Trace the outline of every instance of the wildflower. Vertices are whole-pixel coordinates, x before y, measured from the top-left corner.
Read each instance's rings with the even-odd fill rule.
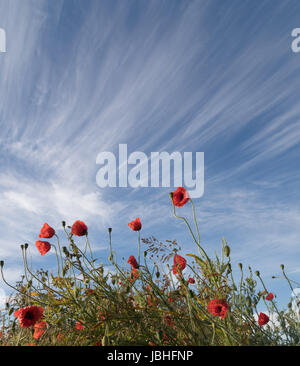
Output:
[[[71,230],[72,234],[76,235],[77,236],[83,236],[87,234],[88,230],[88,229],[85,223],[82,221],[76,220],[72,226]]]
[[[44,310],[42,307],[34,306],[30,306],[22,308],[21,308],[16,311],[15,310],[14,316],[18,318],[21,327],[27,328],[31,326],[33,326],[42,318]]]
[[[40,321],[42,322],[37,322],[34,326],[35,331],[34,332],[33,338],[36,339],[40,338],[44,333],[46,328],[47,328],[47,323],[44,321]]]
[[[26,344],[23,346],[35,346],[35,344],[31,343],[30,344]]]
[[[151,296],[148,296],[147,300],[149,305],[149,306],[153,306],[153,304],[151,300]]]
[[[169,296],[168,299],[168,300],[170,303],[174,302],[173,298]]]
[[[270,301],[273,300],[274,296],[273,293],[269,293],[266,297],[266,300]]]
[[[46,223],[45,222],[40,232],[39,237],[40,238],[52,238],[55,234],[55,230]]]
[[[177,254],[175,254],[174,258],[173,273],[175,276],[178,272],[182,272],[182,270],[184,270],[186,266],[186,259]]]
[[[131,277],[130,282],[134,282],[132,281],[139,279],[139,271],[137,269],[133,268],[132,267],[131,273]]]
[[[84,326],[81,322],[77,321],[75,327],[77,330],[81,330],[84,329]]]
[[[134,269],[138,269],[139,267],[139,266],[134,256],[130,256],[128,260],[128,262]]]
[[[219,316],[220,318],[224,319],[228,311],[228,305],[225,300],[219,299],[213,299],[208,303],[207,310],[212,314],[215,316]]]
[[[166,316],[164,320],[165,320],[166,324],[171,327],[173,324],[173,322],[170,316]]]
[[[188,193],[184,187],[179,187],[173,192],[172,196],[173,204],[178,207],[182,207],[183,206],[189,201],[189,197]]]
[[[0,331],[0,340],[2,337],[3,333]]]
[[[261,312],[259,315],[258,322],[259,326],[262,326],[268,323],[269,321],[269,317],[265,314]]]
[[[142,226],[140,219],[141,218],[137,218],[129,223],[128,224],[129,227],[134,231],[140,231]]]
[[[194,278],[190,277],[188,280],[188,281],[190,284],[194,284],[195,282]]]
[[[59,332],[57,336],[57,341],[63,340],[61,339],[65,336],[63,334]]]
[[[35,244],[38,250],[43,257],[51,248],[51,244],[49,242],[37,240]]]
[[[151,346],[156,346],[155,343],[154,343],[151,341],[149,341],[148,345]]]

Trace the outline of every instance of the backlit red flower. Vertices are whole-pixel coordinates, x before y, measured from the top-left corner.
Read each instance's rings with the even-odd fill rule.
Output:
[[[141,218],[136,218],[136,219],[128,223],[128,226],[134,231],[140,231],[142,226],[140,219]]]
[[[262,326],[268,323],[269,321],[269,317],[265,314],[261,312],[259,315],[258,320],[259,327],[260,326]]]
[[[38,250],[43,257],[51,248],[51,244],[49,242],[37,240],[35,244]]]
[[[173,204],[178,207],[181,207],[185,205],[189,200],[189,196],[187,190],[183,187],[179,187],[173,192],[172,196]]]
[[[55,234],[55,230],[46,223],[45,222],[40,232],[39,237],[40,238],[52,238]]]
[[[137,269],[133,268],[132,267],[131,273],[131,277],[130,282],[132,282],[138,279],[139,279],[139,271]]]
[[[34,327],[34,331],[33,338],[35,339],[39,339],[44,333],[47,327],[47,323],[45,321],[41,321],[36,323],[35,323]]]
[[[273,300],[274,296],[273,293],[269,293],[266,297],[266,300],[270,301]]]
[[[134,269],[138,269],[139,267],[139,266],[134,256],[130,256],[128,260],[128,262]]]
[[[77,330],[81,330],[84,329],[84,326],[81,322],[77,321],[75,325],[75,327]]]
[[[82,221],[76,220],[72,226],[71,230],[72,234],[76,235],[77,236],[83,236],[87,234],[88,230],[88,229],[85,223]]]
[[[215,316],[217,316],[223,319],[224,319],[228,311],[228,305],[225,300],[219,299],[213,299],[208,303],[207,308],[208,311]]]
[[[43,315],[44,310],[42,307],[34,306],[29,306],[27,307],[21,308],[16,311],[15,310],[14,316],[18,318],[21,327],[27,328],[33,326],[38,322],[40,321]]]
[[[186,259],[181,256],[177,254],[175,254],[174,258],[173,273],[175,276],[178,272],[180,273],[185,269],[186,265]]]
[[[194,278],[190,277],[188,280],[188,281],[190,284],[194,284],[195,282]]]

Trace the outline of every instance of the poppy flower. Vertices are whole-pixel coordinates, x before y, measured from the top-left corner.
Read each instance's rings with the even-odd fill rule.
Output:
[[[78,321],[77,320],[75,327],[77,330],[80,330],[84,329],[84,325]]]
[[[170,316],[166,316],[164,319],[167,325],[171,327],[173,324],[173,322]]]
[[[220,318],[224,319],[228,311],[228,305],[225,300],[219,299],[213,299],[208,303],[207,310],[212,314],[215,316],[219,316]]]
[[[21,327],[27,328],[33,326],[38,322],[40,321],[43,315],[44,310],[42,307],[34,306],[30,306],[22,308],[21,308],[14,312],[14,316],[18,318]]]
[[[262,326],[268,323],[269,321],[269,317],[265,314],[261,312],[259,315],[258,320],[259,327],[260,326]]]
[[[273,293],[269,293],[266,297],[266,300],[270,301],[273,300],[274,296]]]
[[[43,257],[51,248],[51,244],[49,242],[37,240],[35,244],[38,250]]]
[[[136,218],[136,219],[128,223],[128,226],[134,231],[140,231],[142,226],[140,219],[141,218]]]
[[[44,223],[43,227],[41,229],[39,236],[39,238],[52,238],[55,234],[55,230],[46,223]]]
[[[47,323],[44,321],[39,321],[41,322],[37,322],[34,326],[34,332],[33,337],[34,339],[38,339],[44,334],[45,330],[47,327]]]
[[[128,260],[128,262],[134,269],[138,269],[139,267],[139,266],[134,256],[130,256]]]
[[[178,187],[172,194],[172,196],[173,204],[178,207],[181,207],[185,205],[189,200],[189,196],[187,190],[183,187]]]
[[[88,229],[85,223],[82,221],[76,220],[72,226],[71,230],[72,234],[76,235],[77,236],[83,236],[87,234],[88,230]]]
[[[130,282],[134,282],[132,281],[139,279],[139,271],[137,269],[133,268],[132,267],[131,273],[131,277]]]
[[[173,274],[176,275],[179,271],[180,273],[185,269],[186,265],[186,259],[177,254],[176,253],[174,257]]]
[[[194,284],[195,282],[194,278],[189,277],[191,278],[188,279],[188,281],[190,284]]]

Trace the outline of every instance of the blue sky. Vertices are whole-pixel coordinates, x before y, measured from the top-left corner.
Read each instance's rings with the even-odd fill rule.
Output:
[[[220,250],[221,237],[225,237],[231,247],[234,263],[241,262],[261,271],[267,283],[282,299],[288,297],[290,292],[286,284],[270,278],[280,273],[280,264],[285,263],[288,272],[295,280],[299,276],[300,232],[299,184],[300,128],[299,112],[300,76],[300,55],[291,52],[291,30],[300,26],[300,1],[180,0],[127,1],[123,0],[54,0],[0,0],[0,28],[6,29],[7,53],[0,53],[0,222],[1,226],[0,257],[6,260],[6,274],[13,281],[21,273],[19,245],[27,241],[33,245],[44,221],[59,230],[62,219],[71,224],[76,218],[86,221],[93,246],[103,262],[107,263],[107,227],[113,227],[113,243],[121,258],[136,253],[136,237],[126,224],[139,215],[143,224],[142,237],[153,235],[161,240],[177,238],[185,254],[196,250],[183,224],[173,218],[168,195],[170,188],[99,188],[96,183],[97,166],[96,157],[101,150],[117,153],[119,143],[127,143],[129,152],[142,151],[149,155],[152,151],[200,151],[205,153],[205,194],[196,201],[203,247],[211,254]],[[32,255],[38,268],[46,263],[32,247]],[[190,207],[183,207],[179,212],[190,216]]]

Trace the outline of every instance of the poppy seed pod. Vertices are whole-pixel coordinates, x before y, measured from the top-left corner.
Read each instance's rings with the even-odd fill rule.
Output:
[[[112,232],[112,228],[108,228],[108,232],[111,233]]]
[[[224,248],[224,253],[226,257],[229,257],[230,255],[230,248],[227,244]]]

